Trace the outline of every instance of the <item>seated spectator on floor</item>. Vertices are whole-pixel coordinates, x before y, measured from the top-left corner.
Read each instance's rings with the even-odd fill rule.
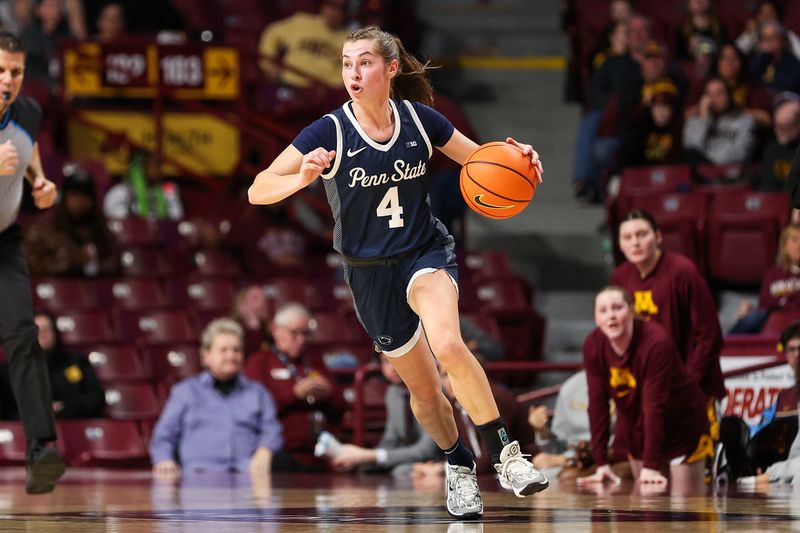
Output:
[[[535,442],[535,432],[528,422],[528,411],[526,407],[517,401],[513,394],[501,385],[491,381],[489,383],[501,417],[509,430],[519,442],[523,454],[537,455],[539,450]],[[477,472],[482,474],[493,473],[497,472],[490,459],[490,453],[478,435],[478,430],[470,418],[465,409],[456,399],[449,376],[440,365],[439,370],[444,392],[452,404],[459,435],[463,438],[466,444],[473,453]],[[445,461],[418,463],[414,465],[412,475],[416,478],[439,476],[444,480],[445,472]]]
[[[27,232],[25,238],[25,247],[27,252],[30,271],[34,275],[64,275],[94,277],[98,275],[113,274],[119,271],[119,255],[105,219],[97,204],[94,181],[89,173],[80,169],[66,178],[61,189],[61,195],[54,209],[40,216]]]
[[[730,88],[720,77],[712,77],[706,82],[703,95],[697,107],[697,114],[688,117],[684,125],[683,138],[684,156],[690,164],[709,163],[717,165],[749,162],[755,146],[755,123],[752,117],[743,112],[733,101]]]
[[[295,462],[294,467],[299,470],[318,470],[322,467],[314,456],[314,448],[318,436],[329,423],[339,423],[345,409],[344,398],[334,379],[322,362],[308,359],[304,353],[307,340],[312,333],[311,324],[312,316],[306,308],[297,303],[287,303],[280,307],[275,314],[269,329],[274,342],[270,349],[252,354],[248,358],[245,372],[248,377],[263,384],[274,396],[280,421],[284,429],[284,450],[292,456]]]
[[[505,350],[502,343],[483,329],[476,322],[461,314],[459,318],[461,336],[467,346],[473,354],[481,361],[501,361],[505,359]]]
[[[735,41],[737,47],[745,53],[750,54],[755,50],[758,43],[760,29],[764,24],[774,22],[783,24],[783,7],[777,0],[759,0],[755,12],[755,16],[747,21],[743,32]],[[792,52],[795,57],[800,58],[800,39],[794,31],[787,29],[786,34]]]
[[[757,306],[748,301],[743,301],[736,313],[737,321],[728,333],[735,334],[759,333],[766,321],[770,313],[776,310],[800,310],[800,224],[792,223],[783,228],[780,236],[776,263],[769,268],[763,277]]]
[[[210,471],[249,472],[252,477],[267,475],[281,463],[282,429],[277,417],[273,398],[261,384],[244,377],[241,373],[244,356],[242,352],[242,327],[231,319],[223,318],[212,321],[202,333],[201,348],[204,371],[197,375],[185,379],[173,386],[166,404],[154,429],[150,447],[154,474],[169,476],[179,475],[183,471]]]
[[[64,347],[52,316],[45,313],[39,313],[34,316],[38,330],[38,341],[46,357],[51,390],[53,411],[57,419],[102,418],[105,405],[104,391],[87,357],[81,354],[69,352]],[[4,413],[4,417],[18,419],[17,408],[10,390],[9,372],[10,368],[6,361],[0,368],[3,384],[2,390],[7,391],[0,400]]]
[[[675,37],[675,56],[681,60],[695,59],[700,52],[701,42],[705,39],[710,40],[718,48],[727,38],[725,26],[720,21],[715,12],[710,0],[687,0],[688,17],[677,30]]]
[[[765,416],[768,420],[753,431],[748,439],[740,439],[735,442],[726,443],[725,453],[729,462],[727,469],[737,480],[740,488],[754,488],[766,490],[770,483],[790,483],[794,486],[800,484],[800,433],[797,433],[798,422],[797,418],[799,409],[796,381],[795,385],[781,391],[776,402],[769,410],[765,410]],[[784,330],[781,336],[781,345],[789,365],[793,371],[797,381],[800,350],[800,323],[794,323]],[[791,427],[796,432],[790,447],[785,438]],[[737,477],[744,472],[752,475]],[[744,442],[743,449],[735,449]],[[779,431],[770,431],[774,427]]]
[[[762,83],[774,93],[785,91],[800,93],[800,61],[793,55],[788,46],[785,28],[778,21],[764,23],[760,28],[758,47],[751,60],[750,68],[756,79]]]
[[[773,135],[766,145],[762,158],[762,172],[760,189],[766,191],[785,192],[788,188],[788,175],[791,164],[800,144],[800,95],[789,92],[784,92],[776,95],[773,117]]]
[[[251,285],[239,290],[235,295],[231,317],[239,323],[244,329],[244,351],[246,357],[255,352],[264,350],[267,339],[267,330],[270,319],[270,304],[261,285]]]
[[[330,458],[333,469],[341,471],[347,471],[360,466],[369,466],[370,470],[383,471],[391,471],[394,477],[409,477],[414,463],[432,461],[442,458],[441,450],[416,419],[411,411],[409,392],[385,355],[380,354],[381,371],[388,383],[385,394],[386,418],[383,435],[375,448],[366,448],[350,444],[344,444],[339,452]]]
[[[133,153],[130,158],[127,173],[123,180],[109,189],[105,196],[103,208],[106,216],[111,219],[122,219],[135,216],[153,220],[181,220],[184,215],[184,210],[177,184],[171,181],[163,181],[161,171],[160,159],[153,154],[144,150],[140,150]]]
[[[655,322],[636,319],[632,296],[623,288],[610,286],[600,291],[595,298],[595,321],[598,327],[588,335],[584,344],[584,366],[587,376],[589,396],[589,414],[593,456],[598,467],[593,475],[578,479],[582,483],[594,483],[609,480],[619,483],[619,477],[610,470],[608,451],[610,428],[609,400],[614,400],[617,410],[616,434],[624,439],[630,454],[631,470],[638,483],[665,489],[669,478],[675,493],[701,489],[704,484],[705,460],[713,455],[713,444],[710,436],[705,397],[699,386],[686,372],[680,356],[667,332]]]

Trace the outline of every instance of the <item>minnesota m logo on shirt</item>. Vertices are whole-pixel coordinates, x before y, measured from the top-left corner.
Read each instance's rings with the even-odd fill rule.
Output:
[[[610,374],[609,381],[610,386],[616,391],[616,397],[620,398],[626,396],[632,390],[636,388],[636,380],[634,376],[627,367],[609,367]]]
[[[634,305],[636,313],[640,315],[654,315],[658,314],[659,310],[653,299],[652,291],[649,290],[645,291],[634,291],[634,298],[635,300]]]

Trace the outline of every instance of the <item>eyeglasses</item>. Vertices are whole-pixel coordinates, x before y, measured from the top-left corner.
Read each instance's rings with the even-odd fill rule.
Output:
[[[785,353],[796,353],[800,352],[800,345],[787,345],[784,350]]]
[[[306,338],[310,337],[313,333],[312,329],[306,328],[290,328],[286,326],[281,326],[281,328],[285,330],[292,336],[296,338],[301,336]]]

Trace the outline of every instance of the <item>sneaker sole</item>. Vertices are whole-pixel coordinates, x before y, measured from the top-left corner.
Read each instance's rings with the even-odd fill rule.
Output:
[[[41,458],[28,472],[28,480],[26,484],[26,492],[29,494],[40,494],[52,492],[55,486],[55,482],[65,473],[65,464],[62,458],[56,453],[48,453]]]
[[[460,515],[454,513],[447,509],[448,514],[453,517],[462,520],[477,520],[483,517],[483,512],[468,513]]]
[[[532,483],[518,491],[514,490],[515,495],[521,498],[543,491],[549,487],[549,482],[545,481],[544,483]]]

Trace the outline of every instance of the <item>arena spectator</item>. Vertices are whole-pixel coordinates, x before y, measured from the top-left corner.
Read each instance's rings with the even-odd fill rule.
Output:
[[[53,403],[53,410],[57,419],[93,418],[102,417],[105,404],[104,391],[86,355],[68,352],[64,347],[52,316],[44,313],[40,313],[35,316],[35,322],[38,328],[38,341],[46,357]],[[16,408],[10,389],[8,362],[4,362],[0,368],[0,373],[6,393],[1,396],[5,415],[17,419]]]
[[[262,286],[256,284],[242,288],[235,294],[231,316],[235,320],[244,328],[244,351],[246,356],[264,349],[267,341],[267,330],[271,315],[270,304]]]
[[[0,26],[16,35],[20,35],[23,28],[25,28],[33,18],[34,4],[33,0],[5,0],[0,3]]]
[[[675,56],[681,60],[695,59],[701,51],[701,47],[704,40],[708,40],[715,44],[717,49],[727,38],[725,26],[720,21],[715,12],[710,0],[687,0],[688,17],[676,31],[675,40]]]
[[[720,77],[730,89],[734,104],[754,119],[759,127],[771,127],[772,119],[770,114],[771,98],[768,90],[764,87],[756,84],[751,78],[747,61],[743,53],[734,44],[726,43],[721,46],[711,77]],[[697,94],[692,96],[689,100],[692,104],[686,111],[686,116],[694,116],[698,113],[697,103],[702,96],[703,89],[701,85]]]
[[[59,45],[60,41],[73,37],[63,11],[63,5],[61,0],[42,0],[34,9],[34,16],[22,30],[21,36],[26,48],[26,76],[31,79],[46,81],[51,90],[59,83],[60,75],[60,58]]]
[[[96,38],[100,43],[109,44],[118,43],[126,37],[126,21],[123,7],[120,3],[114,2],[104,5],[99,14],[95,23],[97,30]]]
[[[800,94],[800,61],[794,56],[789,48],[785,28],[777,21],[764,23],[760,28],[758,47],[752,58],[750,68],[756,78],[773,92],[790,91]]]
[[[123,219],[132,216],[138,216],[149,219],[162,220],[179,220],[183,218],[184,211],[178,187],[173,181],[163,181],[160,166],[160,159],[150,152],[141,150],[135,152],[131,155],[126,176],[123,181],[115,185],[108,190],[104,198],[104,212],[109,219]]]
[[[800,224],[793,223],[786,226],[781,233],[776,261],[765,273],[762,281],[759,299],[756,307],[749,301],[743,301],[737,312],[737,321],[729,332],[734,334],[755,333],[760,332],[770,313],[776,310],[800,310]]]
[[[202,335],[201,350],[205,370],[200,374],[182,380],[173,387],[163,411],[154,429],[150,449],[154,473],[158,475],[178,475],[183,471],[208,471],[249,472],[252,477],[268,475],[271,471],[273,462],[280,462],[282,441],[281,430],[272,396],[262,385],[241,375],[243,360],[241,326],[231,319],[217,319],[207,326]]]
[[[610,37],[611,44],[609,57],[592,77],[588,91],[588,109],[581,120],[576,141],[573,171],[573,188],[576,197],[586,197],[590,200],[600,202],[604,196],[604,187],[602,181],[602,170],[604,161],[599,161],[595,154],[598,138],[602,136],[609,140],[607,150],[613,150],[617,125],[627,120],[627,114],[638,102],[641,83],[641,69],[628,50],[628,26],[621,23],[616,25]]]
[[[505,359],[505,351],[501,342],[479,326],[478,324],[469,318],[461,315],[459,319],[462,339],[473,354],[482,361],[500,361]]]
[[[248,377],[265,385],[275,398],[278,416],[284,429],[285,449],[293,458],[293,463],[285,468],[301,470],[318,470],[320,466],[313,452],[318,435],[330,423],[338,423],[344,413],[344,398],[334,379],[322,362],[308,359],[304,353],[307,340],[312,333],[311,326],[312,315],[301,304],[287,302],[276,311],[270,329],[274,344],[269,350],[251,354],[247,362],[245,372]]]
[[[260,66],[267,78],[292,87],[310,87],[312,78],[331,88],[339,88],[341,84],[341,48],[347,33],[346,23],[349,0],[322,0],[318,14],[311,14],[300,11],[287,18],[268,25],[261,35],[258,52],[261,56]],[[279,68],[281,63],[289,68],[283,69]],[[280,63],[275,61],[282,57]]]
[[[747,54],[754,52],[758,44],[760,28],[767,23],[775,22],[783,24],[783,9],[782,4],[775,0],[759,0],[756,7],[755,16],[747,21],[745,28],[741,35],[735,41],[736,46],[743,52]],[[786,35],[792,52],[795,57],[800,59],[800,39],[795,32],[787,28]]]
[[[386,419],[383,434],[378,444],[372,449],[349,444],[343,446],[341,452],[332,458],[332,466],[337,470],[350,470],[359,466],[369,466],[378,471],[391,470],[393,477],[406,477],[410,475],[413,463],[432,461],[443,458],[440,449],[415,418],[410,408],[410,394],[397,373],[391,365],[385,355],[380,354],[381,371],[388,383],[385,395]]]
[[[688,376],[700,386],[710,403],[717,399],[722,400],[726,395],[719,360],[722,338],[716,307],[707,283],[690,260],[682,255],[661,249],[662,236],[654,217],[646,211],[633,210],[624,217],[619,227],[619,245],[627,261],[615,268],[611,276],[611,284],[622,287],[634,296],[634,311],[641,317],[660,324],[672,338]]]
[[[732,163],[744,163],[750,161],[755,145],[755,121],[733,102],[730,88],[720,77],[713,77],[706,82],[703,94],[698,104],[696,114],[688,117],[684,126],[683,139],[686,160],[692,164],[709,163],[720,165]]]
[[[773,135],[766,145],[762,158],[761,190],[782,192],[787,190],[788,175],[794,155],[800,145],[800,96],[794,93],[787,92],[776,95],[776,103],[773,115]]]
[[[599,69],[608,57],[614,54],[611,44],[611,36],[617,25],[621,23],[627,25],[630,33],[630,21],[634,14],[633,7],[630,0],[612,0],[609,4],[609,22],[601,32],[589,56],[589,65],[591,72]]]
[[[632,472],[638,483],[665,488],[669,478],[675,491],[683,492],[702,487],[704,483],[705,460],[713,455],[713,446],[710,436],[705,402],[701,389],[685,370],[679,354],[666,331],[656,322],[636,319],[632,296],[623,288],[612,286],[599,291],[595,299],[595,321],[598,327],[588,335],[584,344],[584,359],[589,391],[589,417],[592,440],[592,452],[598,468],[591,476],[578,479],[582,483],[603,482],[606,478],[619,483],[619,478],[611,469],[607,452],[610,433],[609,401],[614,400],[617,410],[616,435],[622,435],[628,445]]]
[[[622,168],[633,166],[666,165],[680,162],[682,155],[682,119],[678,103],[677,88],[670,82],[666,81],[654,87],[649,105],[642,105],[637,111],[630,125],[623,131],[618,159],[619,169],[614,174],[620,174]]]
[[[116,273],[119,269],[119,256],[112,236],[106,225],[106,220],[97,205],[95,185],[91,175],[82,168],[66,178],[62,186],[61,196],[54,210],[43,215],[30,228],[24,239],[31,273],[35,275],[68,275],[92,277],[99,275]]]

